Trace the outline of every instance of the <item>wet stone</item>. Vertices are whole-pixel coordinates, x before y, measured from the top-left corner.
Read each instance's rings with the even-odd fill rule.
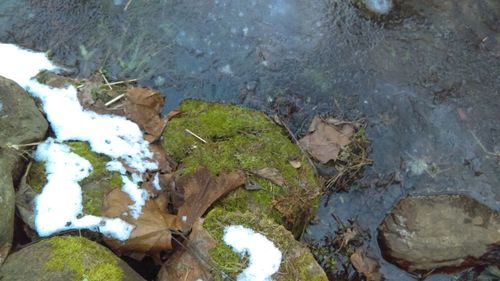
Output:
[[[378,241],[383,251],[384,257],[389,261],[408,271],[413,272],[445,271],[450,272],[457,271],[467,267],[499,262],[500,258],[496,255],[500,242],[500,213],[468,197],[461,195],[438,195],[436,196],[423,196],[409,197],[400,201],[379,227]]]
[[[22,145],[42,140],[44,137],[48,128],[48,123],[36,106],[33,99],[22,88],[12,81],[1,77],[0,78],[0,188],[0,264],[3,262],[10,249],[12,241],[15,205],[14,185],[19,179],[23,172],[23,153],[27,153],[29,146]]]

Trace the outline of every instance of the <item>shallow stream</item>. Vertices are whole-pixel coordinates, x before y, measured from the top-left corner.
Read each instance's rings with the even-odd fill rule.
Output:
[[[108,0],[66,1],[5,0],[0,2],[0,42],[13,43],[40,51],[50,50],[53,59],[83,77],[102,69],[111,80],[138,79],[140,84],[158,89],[167,96],[166,113],[185,98],[191,97],[241,104],[279,115],[299,137],[315,114],[327,114],[352,120],[364,119],[368,123],[367,136],[371,140],[370,157],[374,162],[349,191],[325,196],[314,222],[305,233],[305,239],[312,244],[321,244],[325,235],[333,235],[341,223],[355,220],[371,236],[366,245],[380,263],[386,280],[414,280],[418,279],[383,260],[375,238],[377,226],[398,200],[410,194],[463,193],[475,198],[496,210],[500,210],[500,157],[500,104],[500,1],[493,0],[397,0],[392,12],[384,18],[368,18],[347,0],[215,0],[205,1],[183,0]],[[425,280],[468,280],[464,275],[432,275]],[[348,269],[341,278],[349,279],[353,271]]]

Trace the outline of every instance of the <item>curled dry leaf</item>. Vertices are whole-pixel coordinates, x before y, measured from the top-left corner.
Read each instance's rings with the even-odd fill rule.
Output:
[[[118,217],[135,226],[129,239],[123,242],[105,237],[104,241],[117,253],[121,255],[124,254],[140,260],[146,255],[150,255],[159,260],[159,255],[161,251],[172,249],[171,238],[171,231],[174,227],[175,221],[175,216],[167,213],[162,198],[147,201],[142,209],[142,213],[137,220],[127,215],[128,207],[133,203],[128,194],[118,189],[114,189],[105,197],[103,215],[109,217]]]
[[[306,149],[313,157],[322,163],[325,163],[331,160],[336,160],[342,148],[351,143],[351,138],[355,132],[356,126],[352,123],[339,121],[335,119],[324,120],[316,115],[309,128],[308,134],[299,140],[300,145]]]
[[[126,100],[124,107],[126,117],[138,124],[145,133],[145,139],[152,142],[158,139],[162,133],[167,122],[167,118],[163,118],[160,116],[164,101],[163,96],[149,89],[140,87],[131,87],[127,89]]]
[[[209,170],[205,167],[200,167],[195,173],[189,174],[180,178],[176,181],[176,185],[177,189],[183,191],[184,195],[183,203],[178,211],[177,222],[176,224],[179,229],[185,232],[189,230],[192,226],[216,200],[245,183],[245,175],[242,171],[238,171],[229,173],[222,173],[217,177],[212,176]]]
[[[158,281],[183,280],[189,281],[204,280],[211,280],[213,279],[210,273],[211,265],[211,260],[208,251],[216,246],[217,242],[202,226],[202,219],[198,219],[194,224],[191,232],[183,247],[169,258],[162,267],[157,278]]]
[[[285,181],[278,169],[266,167],[258,170],[253,170],[252,173],[265,179],[267,179],[276,184],[280,186],[284,186]]]
[[[355,253],[351,255],[350,260],[353,265],[359,273],[361,273],[365,276],[367,281],[380,281],[384,280],[383,276],[380,272],[380,267],[376,260],[367,256],[361,248],[358,248]]]

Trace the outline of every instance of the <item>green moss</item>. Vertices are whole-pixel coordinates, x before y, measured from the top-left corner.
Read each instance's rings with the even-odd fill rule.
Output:
[[[111,252],[99,245],[84,238],[67,236],[61,237],[53,237],[48,241],[52,247],[52,252],[45,265],[46,270],[69,270],[74,274],[73,281],[79,281],[83,280],[92,281],[118,281],[123,279],[123,270],[119,267],[117,258]]]
[[[195,171],[200,166],[205,166],[214,174],[238,169],[249,171],[270,167],[279,170],[285,181],[284,186],[278,186],[266,180],[261,179],[255,180],[263,188],[258,191],[252,191],[240,190],[226,197],[219,205],[229,210],[259,210],[273,219],[278,223],[284,223],[291,229],[296,227],[298,212],[311,209],[315,200],[320,195],[320,189],[312,169],[298,147],[290,141],[281,128],[272,122],[262,113],[240,107],[194,100],[186,100],[180,106],[181,114],[170,121],[163,135],[163,146],[175,159],[183,164],[183,172],[187,174]],[[289,159],[302,159],[301,168],[296,169],[289,163]],[[203,143],[188,133],[187,128],[208,142]]]
[[[82,187],[83,192],[82,195],[83,210],[85,214],[100,215],[104,197],[111,189],[122,186],[122,180],[120,174],[116,172],[110,172],[106,170],[106,163],[111,159],[104,155],[93,152],[87,143],[72,141],[70,142],[65,142],[71,149],[71,151],[88,160],[92,166],[93,169],[89,176],[79,182]],[[46,183],[46,178],[47,176],[45,171],[44,162],[40,161],[41,162],[34,162],[30,170],[28,177],[28,183],[36,193],[40,193]]]
[[[230,247],[223,242],[224,228],[229,225],[242,225],[262,234],[272,241],[280,250],[283,254],[282,264],[279,270],[279,274],[275,276],[275,280],[305,280],[318,281],[327,280],[326,276],[314,259],[312,255],[306,247],[294,239],[293,235],[282,226],[277,224],[271,219],[267,217],[248,212],[243,213],[233,212],[229,212],[221,208],[215,208],[206,215],[203,226],[211,235],[215,239],[219,242],[216,247],[209,250],[209,254],[217,268],[214,268],[213,273],[216,280],[224,280],[227,275],[231,279],[236,279],[236,277],[247,265],[246,259],[241,257],[234,253]]]

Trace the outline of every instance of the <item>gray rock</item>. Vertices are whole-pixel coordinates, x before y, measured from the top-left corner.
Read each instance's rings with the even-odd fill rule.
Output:
[[[491,209],[475,200],[462,195],[439,195],[437,196],[423,196],[409,197],[400,201],[379,227],[378,241],[383,251],[384,258],[402,268],[411,272],[445,271],[452,271],[491,262],[492,253],[496,252],[500,243],[500,217],[499,212]]]
[[[69,236],[58,236],[38,242],[9,255],[4,264],[0,269],[0,280],[5,281],[23,280],[26,281],[56,281],[79,280],[110,281],[143,281],[144,279],[108,249],[101,245],[81,237]]]
[[[43,139],[48,128],[48,123],[36,106],[31,96],[27,93],[13,81],[0,77],[0,102],[1,106],[0,115],[0,219],[0,264],[3,262],[10,249],[12,241],[15,204],[14,184],[17,183],[23,172],[23,153],[30,147],[20,147],[15,145],[20,145],[35,142]]]

